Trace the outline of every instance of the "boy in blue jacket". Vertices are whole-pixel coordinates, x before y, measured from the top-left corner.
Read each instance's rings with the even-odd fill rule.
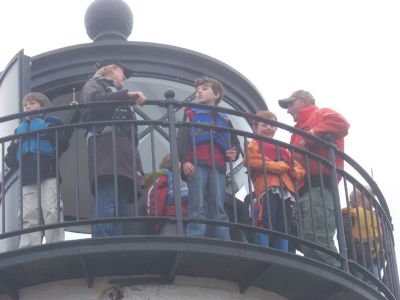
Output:
[[[39,115],[26,116],[21,122],[14,132],[18,135],[31,132],[33,134],[26,135],[22,135],[21,138],[13,140],[7,149],[5,160],[6,165],[12,169],[22,168],[20,181],[21,180],[23,196],[22,207],[22,221],[24,229],[39,226],[44,223],[44,225],[63,222],[63,210],[62,200],[58,201],[57,193],[56,164],[57,157],[56,156],[56,130],[49,130],[40,132],[39,136],[33,132],[55,126],[63,125],[61,120],[53,116]],[[46,95],[34,92],[26,95],[23,99],[22,103],[24,112],[38,111],[50,107],[50,102]],[[21,236],[19,248],[42,244],[42,233],[36,231]],[[63,228],[58,228],[45,231],[46,243],[56,242],[64,240],[64,232]],[[69,143],[67,138],[62,130],[58,130],[57,138],[58,140],[58,153],[59,155],[67,149]],[[39,178],[37,176],[39,168]]]

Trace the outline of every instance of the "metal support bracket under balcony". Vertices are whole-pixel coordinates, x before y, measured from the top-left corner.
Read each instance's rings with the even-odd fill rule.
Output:
[[[243,280],[239,282],[238,283],[239,289],[242,294],[246,292],[246,290],[250,287],[259,279],[266,275],[270,270],[272,265],[268,264],[266,268],[261,269],[260,272],[252,272],[252,274],[247,274],[247,276],[243,276]]]
[[[174,258],[171,265],[162,276],[165,279],[170,283],[173,283],[175,276],[177,270],[181,259],[183,255],[182,253],[177,253],[174,257]]]
[[[7,294],[13,300],[18,300],[19,298],[19,293],[18,288],[13,285],[10,281],[6,279],[2,276],[0,276],[0,299],[4,299],[2,297],[2,295]]]
[[[83,256],[80,256],[80,261],[82,268],[84,274],[87,282],[88,288],[92,288],[93,286],[94,280],[92,276],[89,273],[87,265]]]

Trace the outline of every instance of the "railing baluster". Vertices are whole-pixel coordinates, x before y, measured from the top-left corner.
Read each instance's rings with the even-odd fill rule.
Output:
[[[289,233],[288,226],[288,219],[286,205],[286,199],[284,199],[284,187],[283,180],[281,175],[279,175],[279,184],[280,200],[282,207],[284,223],[284,233],[288,234]],[[279,161],[284,158],[282,158],[280,156],[280,148],[279,144],[274,144],[276,153],[277,160]]]
[[[1,143],[2,151],[2,155],[1,157],[2,161],[1,166],[2,170],[1,181],[1,192],[2,200],[1,198],[2,217],[2,234],[6,233],[5,228],[5,210],[6,212],[5,205],[6,207],[5,198],[5,159],[4,161],[5,155],[5,143],[3,142]]]
[[[231,193],[231,198],[233,206],[233,220],[235,224],[238,223],[237,205],[236,202],[234,187],[235,180],[234,179],[233,168],[233,164],[232,160],[229,160],[228,164],[229,168],[230,179]],[[231,132],[228,132],[228,149],[230,149],[232,148],[231,141]],[[237,151],[239,152],[238,148]]]
[[[264,147],[262,146],[261,147],[261,153],[263,170],[264,184],[265,188],[266,186],[265,194],[261,197],[263,197],[262,201],[264,202],[264,198],[266,201],[266,203],[263,203],[263,208],[266,204],[267,209],[268,229],[271,230],[272,230],[271,214],[271,210],[270,197],[268,191],[268,184],[267,180],[268,176],[268,171],[266,165],[266,160],[267,160]],[[263,142],[265,142],[266,141],[261,141],[261,146]]]
[[[137,148],[137,132],[138,130],[134,121],[131,121],[130,126],[131,131],[132,151],[132,169],[134,173],[135,178],[133,188],[134,211],[135,213],[134,212],[135,217],[137,217],[139,213],[138,206],[138,195],[137,197],[138,189],[138,183],[136,179],[137,177],[138,179],[137,168],[137,157],[139,154]]]
[[[177,221],[176,228],[178,236],[184,236],[184,230],[182,213],[181,204],[180,181],[180,177],[179,162],[177,145],[178,144],[174,142],[177,140],[176,127],[176,119],[174,106],[175,100],[171,99],[166,99],[167,106],[169,129],[169,134],[171,143],[170,144],[170,149],[172,165],[173,189],[173,194]]]
[[[219,199],[219,192],[221,185],[219,181],[219,177],[217,174],[216,166],[214,149],[215,145],[214,140],[214,136],[215,130],[211,128],[208,128],[211,139],[210,140],[211,163],[212,161],[212,172],[213,176],[212,177],[210,177],[214,179],[212,184],[214,185],[214,198],[213,200],[215,205],[214,210],[215,208],[215,218],[211,218],[212,219],[217,219],[218,213],[218,200],[222,201],[222,206],[224,206],[225,199]],[[208,199],[207,211],[208,209],[207,217],[207,221],[211,220],[210,219],[210,206],[211,199],[210,195],[208,195]],[[214,230],[212,231],[216,232],[216,227],[217,226],[213,225]],[[204,203],[204,194],[203,196],[203,205]],[[208,186],[207,189],[208,191]],[[225,187],[224,190],[225,192]]]
[[[41,166],[40,151],[40,133],[37,132],[35,135],[36,141],[36,169],[37,175],[36,173],[37,179],[36,185],[38,204],[37,202],[38,208],[37,212],[38,212],[37,218],[38,222],[37,226],[43,225],[41,221],[41,207],[43,207],[42,202],[42,196],[41,175],[41,171],[40,164]]]
[[[369,229],[370,220],[368,220],[367,215],[365,202],[366,198],[364,189],[362,189],[361,192],[361,197],[363,212],[363,216],[365,221],[366,235],[367,236],[368,252],[365,257],[367,261],[367,257],[368,258],[367,265],[367,269],[369,265],[370,266],[372,267],[373,263],[373,258],[371,248],[371,237],[368,229]],[[363,238],[364,240],[364,238],[362,235],[361,239],[364,244]],[[372,231],[374,231],[374,227],[372,227]],[[367,255],[368,253],[369,255],[369,256]]]
[[[354,205],[356,209],[356,219],[357,225],[358,235],[361,239],[361,244],[363,243],[362,238],[362,227],[361,222],[360,211],[358,207],[357,201],[358,193],[358,189],[354,184],[353,186],[353,193],[355,198],[354,199],[355,202]],[[366,263],[364,247],[362,246],[360,247],[361,251],[362,266],[366,268]],[[359,263],[358,260],[357,263]]]
[[[245,154],[244,152],[245,165],[248,166],[247,169],[248,170],[247,173],[248,173],[247,178],[248,189],[250,197],[250,214],[253,227],[255,225],[255,221],[254,214],[253,216],[254,210],[253,195],[251,177],[252,171],[249,164],[249,159],[248,154],[249,152],[248,147],[248,143],[247,136],[245,136],[244,139],[244,146]]]
[[[57,223],[61,223],[61,215],[60,217],[61,211],[60,192],[60,183],[59,164],[59,133],[58,129],[56,129],[54,135],[55,133],[55,154],[56,168],[55,173],[56,171],[56,189],[57,205],[56,203],[57,211]]]
[[[295,190],[295,205],[296,213],[295,211],[297,229],[296,232],[297,232],[297,236],[301,237],[302,235],[301,213],[300,208],[299,202],[298,200],[300,196],[299,193],[299,189],[297,180],[294,180]],[[294,151],[292,147],[291,150],[290,150],[292,163],[293,165],[295,164]]]
[[[326,239],[328,247],[329,249],[330,245],[329,231],[328,227],[326,209],[327,211],[326,204],[325,188],[323,174],[321,163],[321,162],[322,161],[318,160],[318,167],[319,179],[319,183],[321,187],[320,192],[321,190],[321,198],[323,211],[324,219],[324,223]]]
[[[310,162],[308,153],[305,154],[305,159],[307,182],[307,188],[309,192],[308,195],[309,195],[308,199],[310,207],[311,217],[311,222],[313,233],[313,239],[314,243],[317,239],[316,238],[316,230],[314,218],[313,201],[311,193],[312,189],[310,171]],[[306,220],[303,221],[307,222]]]
[[[150,124],[150,132],[151,152],[152,172],[153,181],[154,201],[155,216],[159,216],[158,205],[158,192],[156,185],[156,171],[155,152],[154,133],[154,129],[153,124]],[[150,213],[151,211],[151,203],[149,203]]]
[[[371,218],[375,220],[377,224],[373,225],[377,227],[377,235],[374,239],[374,248],[377,256],[377,260],[378,276],[381,281],[382,279],[382,275],[380,271],[383,266],[384,266],[384,262],[382,261],[382,257],[381,253],[383,250],[381,228],[381,223],[380,218],[378,212],[379,208],[375,206],[375,203],[371,201],[372,202],[370,205],[372,209],[371,210]]]
[[[350,239],[352,252],[352,259],[355,261],[357,261],[357,257],[356,255],[354,237],[353,230],[349,230],[351,237]],[[344,186],[345,192],[346,206],[348,210],[351,206],[349,200],[349,194],[346,177],[344,177]],[[350,223],[350,228],[352,229],[354,225],[355,225],[350,213],[347,214],[349,225]],[[354,187],[353,185],[353,189],[354,191]]]
[[[77,133],[77,129],[78,128],[74,127],[75,147],[75,203],[76,219],[80,221],[79,195],[80,188],[79,187],[79,155]]]
[[[22,176],[23,169],[24,167],[22,161],[22,138],[20,134],[18,137],[18,159],[19,163],[18,176],[18,181],[19,201],[19,207],[20,215],[19,219],[20,223],[20,229],[23,229],[23,216],[24,212],[23,205],[23,195]],[[22,236],[19,237],[22,238]]]
[[[198,166],[197,153],[195,140],[194,133],[193,135],[189,135],[191,140],[193,157],[195,169],[195,179],[194,177],[195,183],[195,194],[197,209],[197,211],[200,211],[200,183],[198,173]],[[192,126],[187,128],[189,129],[187,130],[193,130],[197,127]],[[189,217],[191,217],[190,214],[190,198],[189,201]],[[191,192],[189,187],[189,193]]]
[[[116,130],[114,122],[111,126],[112,132],[111,130],[112,144],[112,151],[113,171],[114,191],[114,202],[115,206],[114,215],[113,217],[119,218],[120,217],[119,210],[119,198],[118,200],[119,194],[118,186],[117,165],[117,161],[116,140]]]
[[[339,248],[339,252],[344,259],[343,269],[347,272],[349,272],[347,253],[344,235],[344,231],[342,217],[340,207],[340,200],[338,187],[338,183],[336,167],[335,160],[335,151],[334,146],[330,143],[328,150],[328,159],[331,164],[331,171],[330,178],[331,182],[330,183],[334,201],[334,207],[336,223]]]
[[[93,158],[94,162],[93,166],[94,170],[93,171],[95,175],[97,174],[97,144],[96,129],[96,125],[93,125],[92,128],[93,135],[91,138],[93,142]],[[95,201],[94,206],[95,204],[94,211],[94,218],[99,218],[100,214],[99,211],[99,207],[98,188],[98,180],[97,176],[95,176],[94,177],[94,195]]]

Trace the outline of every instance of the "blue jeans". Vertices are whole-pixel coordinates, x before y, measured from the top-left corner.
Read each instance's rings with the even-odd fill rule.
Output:
[[[288,252],[288,240],[280,238],[274,238],[270,240],[269,235],[267,234],[261,233],[257,233],[255,239],[255,243],[262,246],[266,247],[270,247],[281,250],[287,252]]]
[[[204,220],[208,219],[228,222],[229,220],[225,212],[224,207],[225,189],[226,177],[225,173],[215,169],[215,175],[212,168],[198,165],[196,171],[196,177],[188,177],[189,218],[201,219]],[[206,225],[207,224],[189,223],[186,229],[186,234],[189,236],[206,236],[206,230],[210,236],[226,240],[230,240],[229,227],[223,226],[216,226],[208,225],[208,229]],[[204,197],[207,197],[207,205],[205,205]]]
[[[351,271],[352,275],[362,280],[367,283],[372,285],[373,284],[371,280],[369,280],[369,276],[361,272],[356,269],[352,268],[350,268],[350,273]],[[379,273],[377,265],[374,263],[367,263],[367,265],[366,267],[370,273],[371,273],[377,278],[379,278]]]
[[[100,176],[98,179],[98,202],[97,213],[96,210],[96,205],[93,212],[93,218],[107,218],[116,217],[115,189],[113,176]],[[122,223],[103,223],[99,224],[92,224],[92,237],[117,236],[123,234]],[[129,197],[129,192],[128,187],[120,182],[118,185],[118,205],[119,217],[128,216],[127,204]]]
[[[271,220],[271,229],[277,231],[285,233],[284,213],[286,213],[286,224],[287,234],[290,230],[290,220],[292,214],[290,204],[290,200],[288,199],[282,200],[284,201],[285,209],[283,209],[282,202],[281,198],[279,194],[275,194],[268,190],[269,206],[270,210],[268,213],[267,194],[264,194],[263,199],[262,224],[264,228],[269,228],[269,217]],[[256,243],[263,246],[268,247],[272,247],[284,251],[288,252],[288,241],[287,239],[271,237],[271,239],[268,234],[261,233],[257,233],[256,238]]]

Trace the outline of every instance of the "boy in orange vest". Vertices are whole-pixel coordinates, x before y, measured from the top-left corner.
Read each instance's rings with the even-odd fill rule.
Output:
[[[290,231],[290,221],[292,213],[292,204],[295,200],[293,194],[295,190],[294,180],[300,181],[304,178],[305,171],[297,162],[293,162],[288,150],[277,146],[269,142],[255,139],[248,143],[245,153],[246,158],[244,160],[250,170],[257,200],[255,207],[256,221],[256,225],[276,231],[287,233]],[[288,240],[281,238],[270,238],[268,234],[262,234],[258,233],[256,237],[256,243],[268,247],[270,246],[288,252]],[[255,134],[272,139],[276,132],[277,127],[264,122],[254,121],[252,126]],[[267,111],[260,111],[255,115],[270,120],[277,121],[277,117],[274,113]]]

